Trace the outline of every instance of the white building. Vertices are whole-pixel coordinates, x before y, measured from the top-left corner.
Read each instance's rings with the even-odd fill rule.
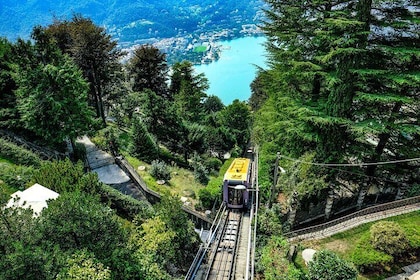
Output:
[[[12,194],[10,199],[5,207],[15,207],[30,208],[34,211],[34,216],[38,216],[44,208],[48,207],[47,201],[51,199],[56,199],[59,195],[59,194],[39,184],[35,184],[24,191],[18,191]]]

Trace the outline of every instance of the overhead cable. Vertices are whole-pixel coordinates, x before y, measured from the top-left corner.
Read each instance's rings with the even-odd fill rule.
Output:
[[[408,162],[419,161],[420,161],[420,158],[405,159],[399,160],[388,161],[380,162],[359,163],[349,163],[345,164],[335,163],[316,163],[303,161],[293,158],[289,157],[279,154],[279,157],[299,163],[307,164],[312,165],[318,166],[333,167],[359,167],[364,166],[379,165],[383,165]]]

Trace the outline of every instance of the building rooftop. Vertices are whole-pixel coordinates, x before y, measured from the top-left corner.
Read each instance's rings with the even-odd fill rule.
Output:
[[[43,209],[47,207],[47,201],[51,199],[56,199],[59,195],[59,194],[39,184],[35,184],[24,191],[18,191],[12,194],[10,199],[5,207],[12,207],[31,208],[33,211],[35,216],[39,215]]]

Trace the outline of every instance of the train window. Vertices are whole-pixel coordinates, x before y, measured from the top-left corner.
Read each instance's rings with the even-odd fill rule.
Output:
[[[243,189],[236,189],[233,187],[229,186],[228,199],[228,203],[231,205],[242,205],[243,203]]]

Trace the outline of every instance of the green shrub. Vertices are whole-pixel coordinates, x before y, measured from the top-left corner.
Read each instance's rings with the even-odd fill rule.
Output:
[[[205,185],[209,182],[208,171],[205,166],[204,166],[201,164],[197,164],[194,169],[194,176],[195,180],[204,185]]]
[[[0,179],[8,186],[14,189],[22,191],[26,189],[30,184],[33,174],[34,170],[32,167],[24,166],[17,166],[4,164],[0,163]]]
[[[32,166],[36,167],[40,166],[42,161],[40,157],[36,154],[19,146],[4,139],[0,138],[0,156],[9,160],[13,162],[18,165]]]
[[[222,166],[219,171],[219,176],[214,178],[211,178],[206,187],[202,189],[199,190],[199,197],[201,206],[205,209],[210,209],[213,205],[216,200],[220,200],[221,198],[222,187],[224,175],[229,167],[233,160],[233,158],[226,161],[225,162]]]
[[[346,261],[341,259],[333,252],[326,250],[321,250],[323,251],[316,252],[312,261],[308,265],[308,278],[311,280],[317,280],[321,279],[330,280],[356,280],[358,273],[356,269]]]
[[[209,158],[204,161],[204,166],[210,171],[217,171],[221,168],[222,164],[223,164],[221,160],[217,158],[212,158],[214,157],[210,158]]]
[[[379,271],[384,270],[382,269],[393,261],[393,257],[383,252],[376,250],[372,245],[370,241],[370,232],[365,232],[355,245],[354,249],[350,255],[350,259],[358,269],[360,272]]]
[[[170,170],[168,166],[165,162],[157,160],[153,160],[155,161],[152,161],[151,168],[150,172],[151,176],[158,180],[162,180],[169,181],[171,178]]]
[[[100,195],[103,202],[109,203],[111,208],[116,210],[117,214],[122,217],[127,219],[132,220],[136,217],[144,220],[153,216],[153,209],[148,202],[144,201],[138,200],[130,196],[124,194],[108,185],[101,183],[98,191]]]
[[[398,224],[394,222],[388,221],[381,221],[372,225],[370,231],[370,237],[373,247],[378,250],[390,255],[400,255],[409,249],[410,245],[409,241],[404,232]]]

